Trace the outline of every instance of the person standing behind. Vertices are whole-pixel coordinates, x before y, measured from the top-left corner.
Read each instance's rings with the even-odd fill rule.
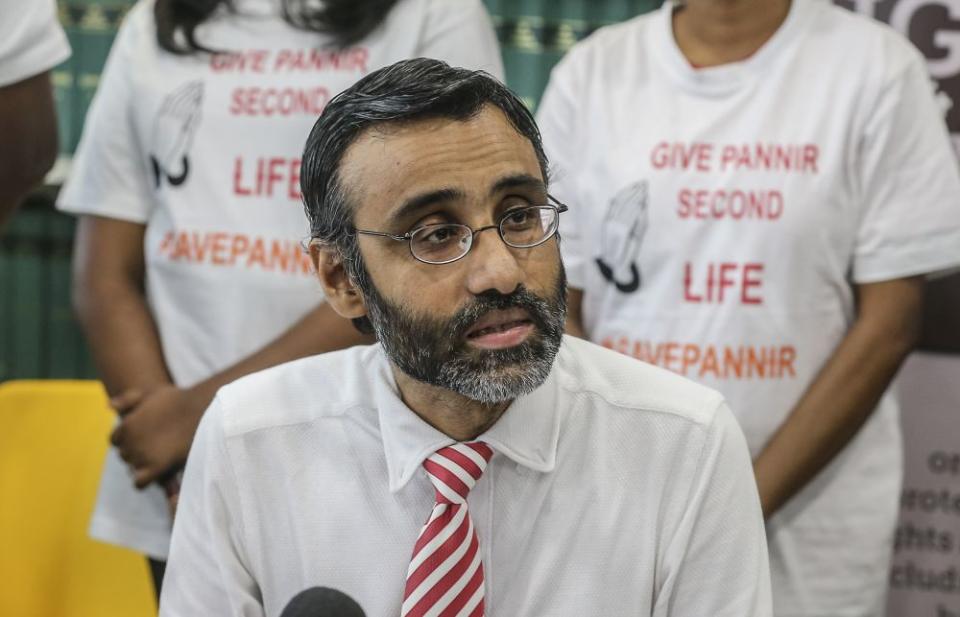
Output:
[[[405,57],[432,56],[502,75],[498,48],[490,22],[479,0],[330,0],[319,5],[305,0],[246,0],[202,2],[195,0],[141,0],[131,9],[114,43],[84,129],[71,176],[58,201],[60,209],[80,215],[74,257],[74,303],[103,380],[122,419],[115,432],[90,530],[93,537],[136,549],[154,558],[155,578],[159,581],[170,538],[168,503],[161,487],[185,460],[197,423],[219,386],[250,372],[292,359],[367,341],[324,303],[313,282],[311,262],[299,243],[307,235],[299,193],[300,155],[306,134],[329,99],[370,71]]]
[[[775,614],[781,617],[881,616],[902,474],[897,407],[887,388],[917,338],[925,274],[960,265],[960,175],[921,55],[891,29],[823,2],[802,0],[690,0],[600,31],[573,49],[554,70],[538,115],[548,152],[556,165],[555,194],[571,206],[561,231],[571,287],[569,330],[602,344],[716,387],[729,398],[749,441],[770,543]]]
[[[63,30],[57,21],[55,1],[51,0],[36,1],[0,0],[0,82],[0,133],[3,137],[0,149],[0,229],[30,189],[39,183],[52,166],[58,152],[57,123],[49,71],[70,56],[70,48]]]

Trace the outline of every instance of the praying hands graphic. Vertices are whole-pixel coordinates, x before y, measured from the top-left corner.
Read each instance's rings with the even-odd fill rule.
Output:
[[[648,189],[646,181],[639,181],[631,184],[622,189],[611,199],[606,216],[601,227],[600,254],[595,261],[604,279],[615,286],[621,293],[633,293],[639,289],[641,282],[641,274],[637,262],[642,241],[648,225]]]
[[[201,115],[201,109],[203,98],[203,83],[199,81],[191,81],[182,86],[166,97],[162,104],[155,120],[152,138],[150,159],[153,168],[155,188],[159,188],[164,177],[171,186],[179,186],[186,181],[189,171],[189,160],[188,155]]]

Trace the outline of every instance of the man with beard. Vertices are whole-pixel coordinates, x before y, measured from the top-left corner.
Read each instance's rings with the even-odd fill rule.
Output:
[[[565,280],[555,229],[566,207],[547,195],[546,160],[536,125],[521,101],[490,76],[419,58],[374,72],[330,102],[306,142],[301,185],[311,226],[311,253],[327,298],[337,312],[376,334],[379,344],[301,360],[247,377],[221,390],[201,423],[188,462],[161,605],[161,615],[277,615],[295,593],[316,585],[338,588],[358,600],[369,615],[641,615],[663,617],[755,617],[770,615],[768,567],[759,503],[743,436],[719,394],[672,374],[576,339],[564,338]]]

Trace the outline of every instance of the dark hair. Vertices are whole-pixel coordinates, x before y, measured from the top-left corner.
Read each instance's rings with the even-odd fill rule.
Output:
[[[522,101],[503,84],[485,72],[452,67],[439,60],[418,58],[401,61],[371,73],[332,99],[316,122],[306,142],[301,169],[301,191],[312,238],[338,250],[343,258],[345,268],[361,290],[368,286],[353,226],[353,208],[339,176],[339,167],[346,150],[362,132],[376,125],[403,123],[441,117],[466,121],[477,114],[487,104],[494,105],[503,112],[517,131],[529,140],[535,152],[545,181],[547,177],[547,159],[534,118]],[[353,320],[360,330],[369,324]]]
[[[295,27],[332,36],[334,47],[345,48],[365,38],[382,23],[398,0],[325,0],[319,4],[314,0],[277,0],[281,5],[284,19]],[[215,52],[199,43],[195,35],[196,28],[212,15],[221,5],[232,8],[232,0],[156,0],[154,8],[158,43],[164,50],[181,55],[191,54],[198,51]]]

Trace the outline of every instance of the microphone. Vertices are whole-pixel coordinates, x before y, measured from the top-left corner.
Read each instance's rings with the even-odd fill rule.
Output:
[[[364,611],[354,600],[344,593],[334,589],[323,587],[311,587],[295,595],[281,613],[279,617],[365,617]]]

